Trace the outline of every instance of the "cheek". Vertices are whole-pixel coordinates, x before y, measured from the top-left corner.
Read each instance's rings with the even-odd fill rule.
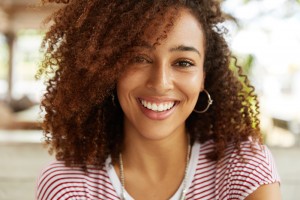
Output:
[[[190,82],[191,85],[195,85],[194,86],[197,90],[201,90],[202,87],[203,89],[204,83],[204,76],[202,72],[197,74],[196,74],[191,77],[189,82]]]
[[[186,100],[185,104],[188,108],[186,109],[189,113],[192,112],[192,111],[196,105],[199,97],[200,92],[203,90],[204,86],[204,78],[203,73],[199,73],[197,76],[196,74],[192,76],[187,80],[185,81],[185,85],[182,86],[185,88],[183,88]]]
[[[129,114],[128,113],[128,109],[127,108],[129,107],[130,103],[129,99],[126,97],[130,96],[128,94],[130,90],[128,87],[128,85],[126,79],[120,79],[117,84],[117,97],[122,110],[125,115]]]
[[[119,80],[117,82],[117,94],[119,102],[123,110],[124,101],[124,97],[125,97],[128,90],[129,90],[128,85],[129,87],[128,83],[131,83],[128,80],[128,75],[124,74],[119,78]]]
[[[128,70],[121,76],[117,82],[117,93],[120,104],[123,105],[128,101],[130,101],[130,94],[133,94],[136,88],[142,85],[141,79],[142,77],[138,75],[140,73],[137,73],[133,70]]]
[[[204,74],[201,72],[195,73],[193,73],[181,78],[180,84],[181,90],[183,90],[189,98],[198,98],[199,93],[204,89]]]
[[[130,81],[128,81],[128,78],[123,76],[123,77],[120,78],[117,83],[117,94],[119,102],[121,106],[122,108],[123,106],[126,98],[124,97],[128,96],[127,94],[130,90]]]
[[[119,78],[117,82],[117,89],[118,93],[123,93],[123,90],[126,90],[126,88],[129,88],[131,83],[132,83],[132,81],[136,79],[132,78],[134,73],[130,70],[126,69],[123,73]]]

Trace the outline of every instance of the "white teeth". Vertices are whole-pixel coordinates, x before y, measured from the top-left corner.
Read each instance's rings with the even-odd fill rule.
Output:
[[[141,100],[141,104],[145,107],[156,112],[160,112],[165,111],[170,109],[174,106],[175,102],[162,103],[158,104],[145,101],[146,100]]]
[[[164,107],[161,103],[158,107],[158,111],[163,111],[164,109]]]
[[[146,107],[149,109],[151,109],[151,104],[152,103],[148,102]],[[145,105],[147,104],[142,104]]]

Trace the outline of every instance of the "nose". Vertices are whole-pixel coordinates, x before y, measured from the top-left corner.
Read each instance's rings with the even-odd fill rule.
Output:
[[[173,89],[174,85],[173,84],[173,78],[172,69],[166,64],[160,63],[162,64],[157,64],[152,66],[151,68],[147,82],[147,87],[153,90],[158,93],[163,94],[168,91],[172,89]]]

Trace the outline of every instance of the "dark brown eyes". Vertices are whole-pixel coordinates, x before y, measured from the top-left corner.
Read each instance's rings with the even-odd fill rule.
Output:
[[[146,56],[140,55],[133,57],[131,61],[132,64],[148,64],[146,63],[150,64],[154,62],[151,59]],[[194,62],[190,60],[186,59],[179,59],[175,61],[172,65],[172,66],[181,67],[183,68],[195,66]]]

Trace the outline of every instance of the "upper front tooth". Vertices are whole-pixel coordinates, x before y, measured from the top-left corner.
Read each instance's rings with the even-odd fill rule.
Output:
[[[152,106],[152,110],[157,111],[158,107],[157,104],[153,103]]]
[[[159,104],[158,109],[158,111],[163,111],[164,109],[164,108],[163,104]]]

